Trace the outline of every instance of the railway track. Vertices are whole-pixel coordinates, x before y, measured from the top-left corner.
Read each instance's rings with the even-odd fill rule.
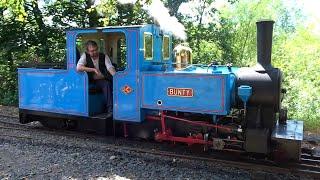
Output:
[[[316,178],[320,178],[320,156],[314,156],[314,155],[305,153],[301,155],[301,162],[297,163],[293,163],[279,164],[269,161],[239,157],[237,158],[231,157],[223,153],[216,152],[212,153],[197,155],[193,153],[182,154],[178,152],[173,152],[172,149],[176,149],[171,146],[169,150],[162,150],[158,148],[153,148],[151,149],[135,147],[130,147],[124,144],[117,145],[117,139],[112,143],[105,143],[97,147],[102,151],[108,150],[112,151],[116,151],[120,149],[123,151],[132,152],[140,154],[148,154],[163,157],[163,156],[178,159],[193,161],[202,161],[216,163],[221,163],[221,164],[238,168],[257,171],[261,171],[273,173],[291,173],[296,175],[305,176],[305,175]],[[93,141],[102,140],[105,138],[98,135],[86,134],[78,132],[62,130],[51,130],[53,129],[35,127],[30,125],[25,125],[13,122],[4,121],[3,118],[17,119],[19,117],[13,116],[0,115],[0,129],[19,132],[24,131],[36,131],[40,133],[51,134],[51,135],[69,137],[85,139],[89,139]],[[1,134],[0,136],[21,139],[36,141],[41,139],[34,136],[16,135]]]

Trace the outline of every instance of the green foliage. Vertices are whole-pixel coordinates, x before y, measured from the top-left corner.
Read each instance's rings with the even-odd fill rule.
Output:
[[[273,38],[272,62],[275,67],[279,67],[283,72],[284,76],[284,87],[288,90],[283,102],[284,106],[288,107],[289,119],[295,119],[304,120],[308,130],[319,130],[320,122],[320,102],[319,98],[320,90],[319,65],[320,61],[319,48],[319,37],[311,33],[311,27],[300,27],[298,30],[298,24],[303,22],[299,9],[288,9],[283,5],[282,1],[258,0],[251,1],[247,0],[243,0],[235,3],[227,8],[219,10],[219,20],[208,24],[201,24],[192,22],[188,22],[188,16],[183,19],[186,23],[190,45],[194,52],[195,62],[206,64],[213,60],[224,64],[230,62],[237,66],[252,66],[256,64],[256,21],[263,19],[271,19],[275,21]],[[198,15],[202,15],[200,10]]]
[[[271,19],[276,22],[274,30],[274,38],[277,38],[277,36],[281,30],[293,25],[289,18],[281,18],[284,16],[289,16],[288,12],[280,0],[271,2],[268,0],[256,0],[252,1],[245,0],[235,3],[231,8],[221,9],[221,30],[219,30],[219,36],[228,38],[232,45],[229,51],[234,56],[232,56],[234,64],[241,66],[252,65],[256,64],[256,22],[262,19]],[[230,44],[227,42],[223,42],[223,44]],[[279,24],[283,26],[279,29]],[[223,32],[226,30],[227,34]]]
[[[18,87],[17,80],[17,72],[16,72],[14,67],[10,67],[9,65],[1,64],[0,65],[0,104],[16,106],[18,104],[18,100],[17,98],[18,94],[17,85]]]
[[[320,61],[320,51],[319,36],[311,33],[311,28],[296,25],[302,21],[299,9],[292,9],[288,10],[282,3],[282,1],[274,1],[271,4],[269,0],[263,0],[261,1],[243,1],[236,3],[234,9],[227,9],[221,12],[221,16],[227,21],[221,24],[221,28],[228,32],[227,36],[222,33],[220,37],[229,37],[230,41],[233,45],[230,52],[233,52],[234,62],[239,65],[254,65],[256,62],[256,27],[255,22],[260,19],[271,19],[275,20],[273,41],[272,58],[272,62],[274,66],[279,68],[283,71],[284,77],[284,87],[288,90],[282,104],[288,108],[288,115],[289,119],[295,119],[304,120],[306,129],[311,130],[319,130],[320,120],[320,97],[319,99],[320,90],[319,86],[320,82],[320,73],[319,69]],[[220,40],[224,44],[229,44],[229,41],[224,42]],[[224,51],[229,48],[223,48]]]
[[[129,4],[117,4],[116,7],[117,12],[118,16],[111,19],[110,25],[138,25],[146,23],[151,23],[151,20],[145,11],[142,10],[142,4],[141,4],[137,2],[134,6]]]
[[[286,99],[285,97],[284,104],[289,108],[289,118],[304,120],[308,130],[319,130],[320,120],[320,73],[319,69],[320,65],[320,43],[319,45],[320,36],[313,34],[306,28],[300,27],[295,33],[291,35],[291,38],[276,45],[276,49],[281,49],[274,58],[275,66],[281,68],[284,74],[285,86],[287,90]]]

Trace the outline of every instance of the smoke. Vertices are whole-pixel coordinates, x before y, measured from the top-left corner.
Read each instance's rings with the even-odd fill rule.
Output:
[[[143,4],[143,9],[147,11],[149,15],[153,17],[155,21],[159,24],[161,30],[168,33],[172,33],[174,37],[184,41],[188,38],[185,31],[185,27],[178,21],[176,17],[170,16],[169,11],[160,0],[152,0],[152,2],[150,5],[146,3],[145,4],[143,0],[139,2]],[[135,0],[117,0],[119,3],[124,4],[133,4],[137,1]]]
[[[186,40],[187,36],[186,35],[184,26],[174,17],[170,15],[168,10],[160,0],[153,0],[151,4],[149,5],[144,5],[143,8],[144,9],[159,23],[160,27],[163,31],[172,33],[175,37],[182,40]]]

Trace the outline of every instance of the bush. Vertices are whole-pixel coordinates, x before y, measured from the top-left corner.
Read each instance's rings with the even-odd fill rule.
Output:
[[[16,66],[12,67],[8,66],[10,65],[3,64],[1,65],[0,66],[0,104],[5,105],[13,106],[17,106],[18,104],[18,91],[17,86],[18,88],[17,74],[17,70]]]

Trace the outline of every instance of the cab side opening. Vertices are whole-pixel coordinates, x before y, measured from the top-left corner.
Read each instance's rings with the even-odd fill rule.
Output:
[[[80,34],[77,38],[76,44],[77,48],[76,62],[77,64],[81,55],[86,52],[86,47],[85,45],[88,40],[93,40],[98,44],[99,52],[103,53],[109,57],[111,62],[115,68],[116,71],[124,71],[127,67],[127,48],[125,34],[121,32],[109,32],[105,33],[99,32],[100,33],[84,34]],[[104,96],[102,90],[98,88],[94,82],[89,82],[88,86],[89,88],[89,100],[88,102],[89,116],[99,116],[103,117],[106,111],[106,104]]]

